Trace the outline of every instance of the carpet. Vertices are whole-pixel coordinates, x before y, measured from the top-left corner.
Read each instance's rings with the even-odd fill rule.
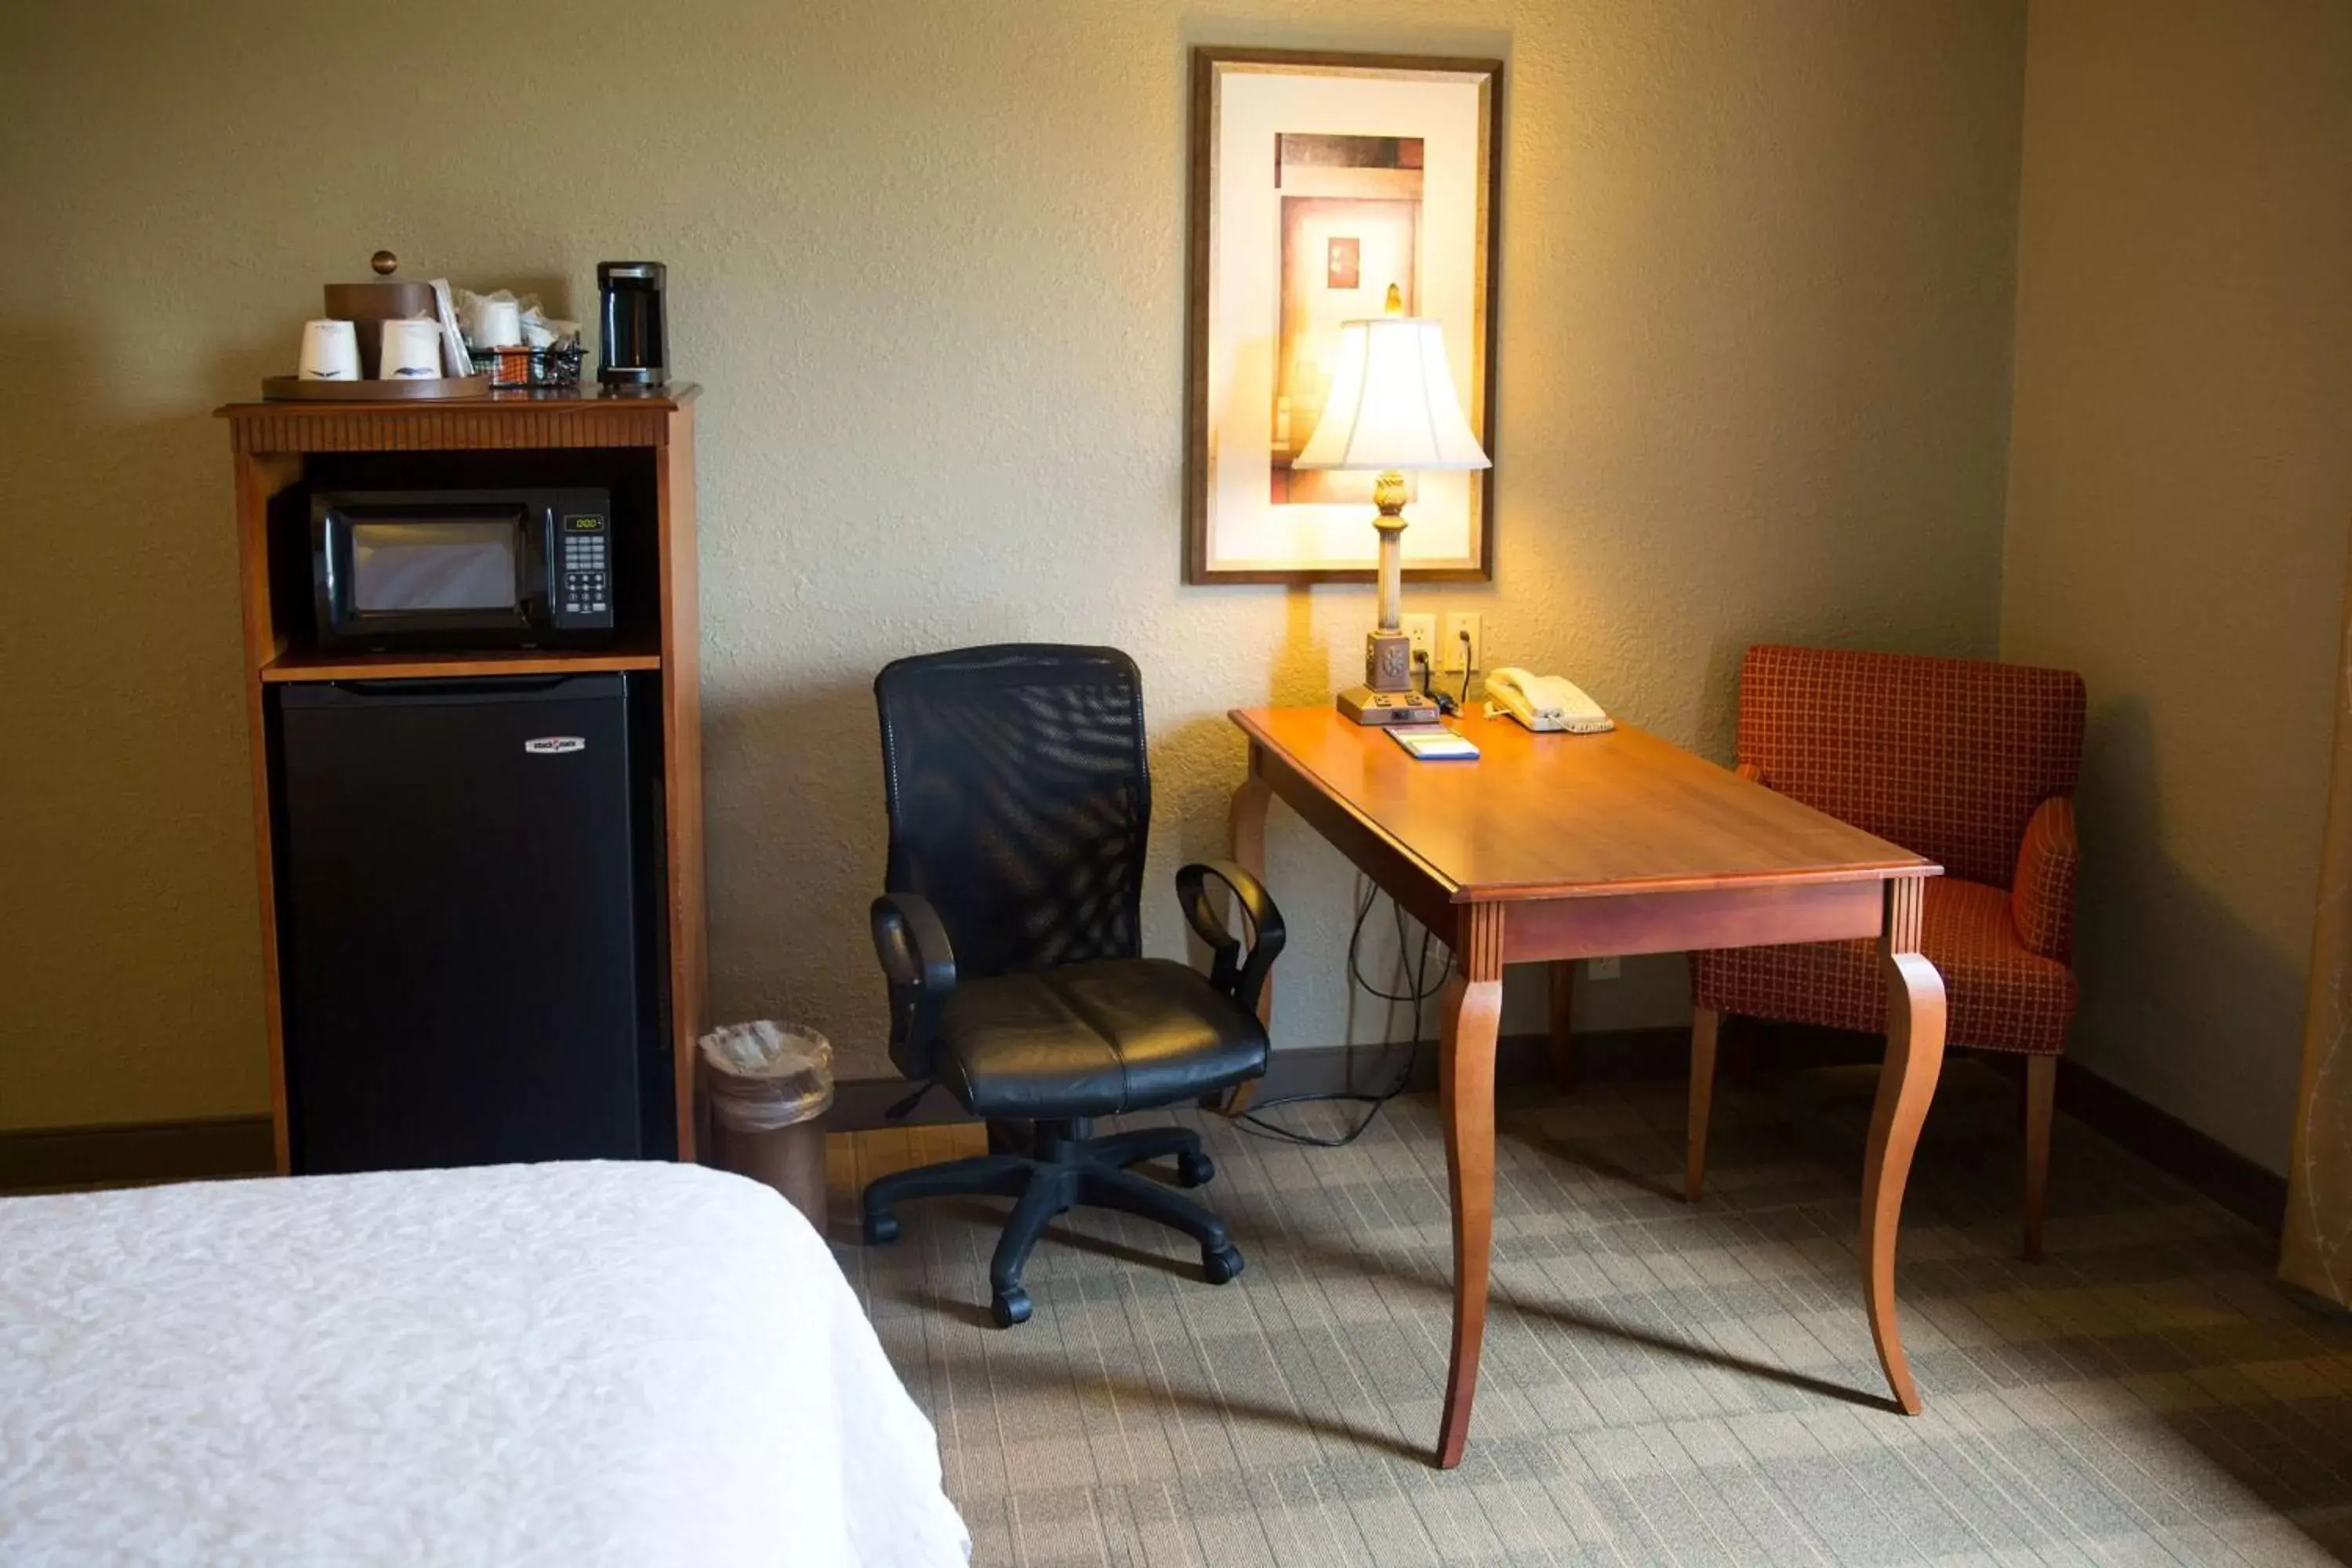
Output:
[[[1683,1088],[1668,1080],[1513,1094],[1500,1112],[1493,1302],[1471,1445],[1458,1471],[1430,1468],[1448,1340],[1450,1257],[1443,1143],[1433,1099],[1399,1099],[1349,1148],[1298,1149],[1193,1113],[1219,1171],[1206,1192],[1247,1259],[1240,1279],[1211,1288],[1189,1241],[1128,1216],[1075,1209],[1042,1242],[1025,1275],[1036,1316],[1011,1331],[988,1322],[986,1271],[1003,1203],[950,1199],[902,1205],[902,1236],[884,1248],[856,1245],[855,1187],[884,1171],[977,1151],[977,1130],[953,1126],[835,1136],[829,1150],[836,1253],[898,1371],[940,1432],[948,1489],[973,1529],[979,1564],[1575,1564],[2305,1563],[2352,1551],[2352,1325],[2294,1301],[2273,1283],[2273,1241],[2067,1118],[2058,1119],[2045,1263],[2019,1260],[2019,1091],[1979,1060],[1953,1058],[1913,1172],[1898,1272],[1906,1342],[1927,1409],[1907,1420],[1888,1405],[1859,1303],[1855,1238],[1860,1163],[1874,1074],[1850,1068],[1782,1074],[1718,1089],[1706,1200],[1681,1202]],[[1336,1130],[1340,1110],[1304,1106],[1269,1113],[1304,1130]]]

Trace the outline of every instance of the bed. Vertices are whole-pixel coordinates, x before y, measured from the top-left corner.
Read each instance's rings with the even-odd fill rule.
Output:
[[[853,1564],[910,1568],[966,1562],[970,1538],[942,1490],[936,1436],[894,1374],[824,1241],[768,1188],[691,1165],[569,1163],[214,1184],[0,1200],[0,1563],[147,1563]]]

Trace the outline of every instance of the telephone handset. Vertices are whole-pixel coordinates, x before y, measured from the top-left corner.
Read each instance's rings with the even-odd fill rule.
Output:
[[[1489,718],[1507,713],[1530,731],[1596,733],[1613,730],[1613,721],[1577,686],[1562,678],[1538,676],[1514,667],[1496,669],[1486,679]]]

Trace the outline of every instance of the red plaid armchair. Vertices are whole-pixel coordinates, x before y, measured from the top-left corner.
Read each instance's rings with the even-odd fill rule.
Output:
[[[1948,1045],[2023,1053],[2027,1059],[2025,1256],[2039,1258],[2055,1067],[2078,997],[2069,965],[2077,852],[2072,799],[2080,770],[2085,709],[2084,685],[2074,672],[1983,662],[1771,646],[1749,648],[1742,667],[1738,735],[1738,771],[1775,790],[1940,862],[1946,874],[1927,883],[1922,946],[1947,986]],[[1700,1189],[1717,1032],[1723,1015],[1733,1014],[1868,1032],[1884,1031],[1885,994],[1873,943],[1865,941],[1711,951],[1693,955],[1695,1015],[1688,1190],[1695,1200]]]

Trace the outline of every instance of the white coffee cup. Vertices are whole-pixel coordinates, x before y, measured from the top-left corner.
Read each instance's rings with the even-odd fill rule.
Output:
[[[380,379],[438,378],[442,374],[440,327],[437,322],[422,320],[389,319],[381,322]]]
[[[299,372],[299,379],[349,381],[361,378],[355,327],[348,321],[317,320],[305,322],[300,351]]]
[[[473,347],[483,349],[516,346],[522,342],[519,303],[513,300],[485,299],[476,301]]]

